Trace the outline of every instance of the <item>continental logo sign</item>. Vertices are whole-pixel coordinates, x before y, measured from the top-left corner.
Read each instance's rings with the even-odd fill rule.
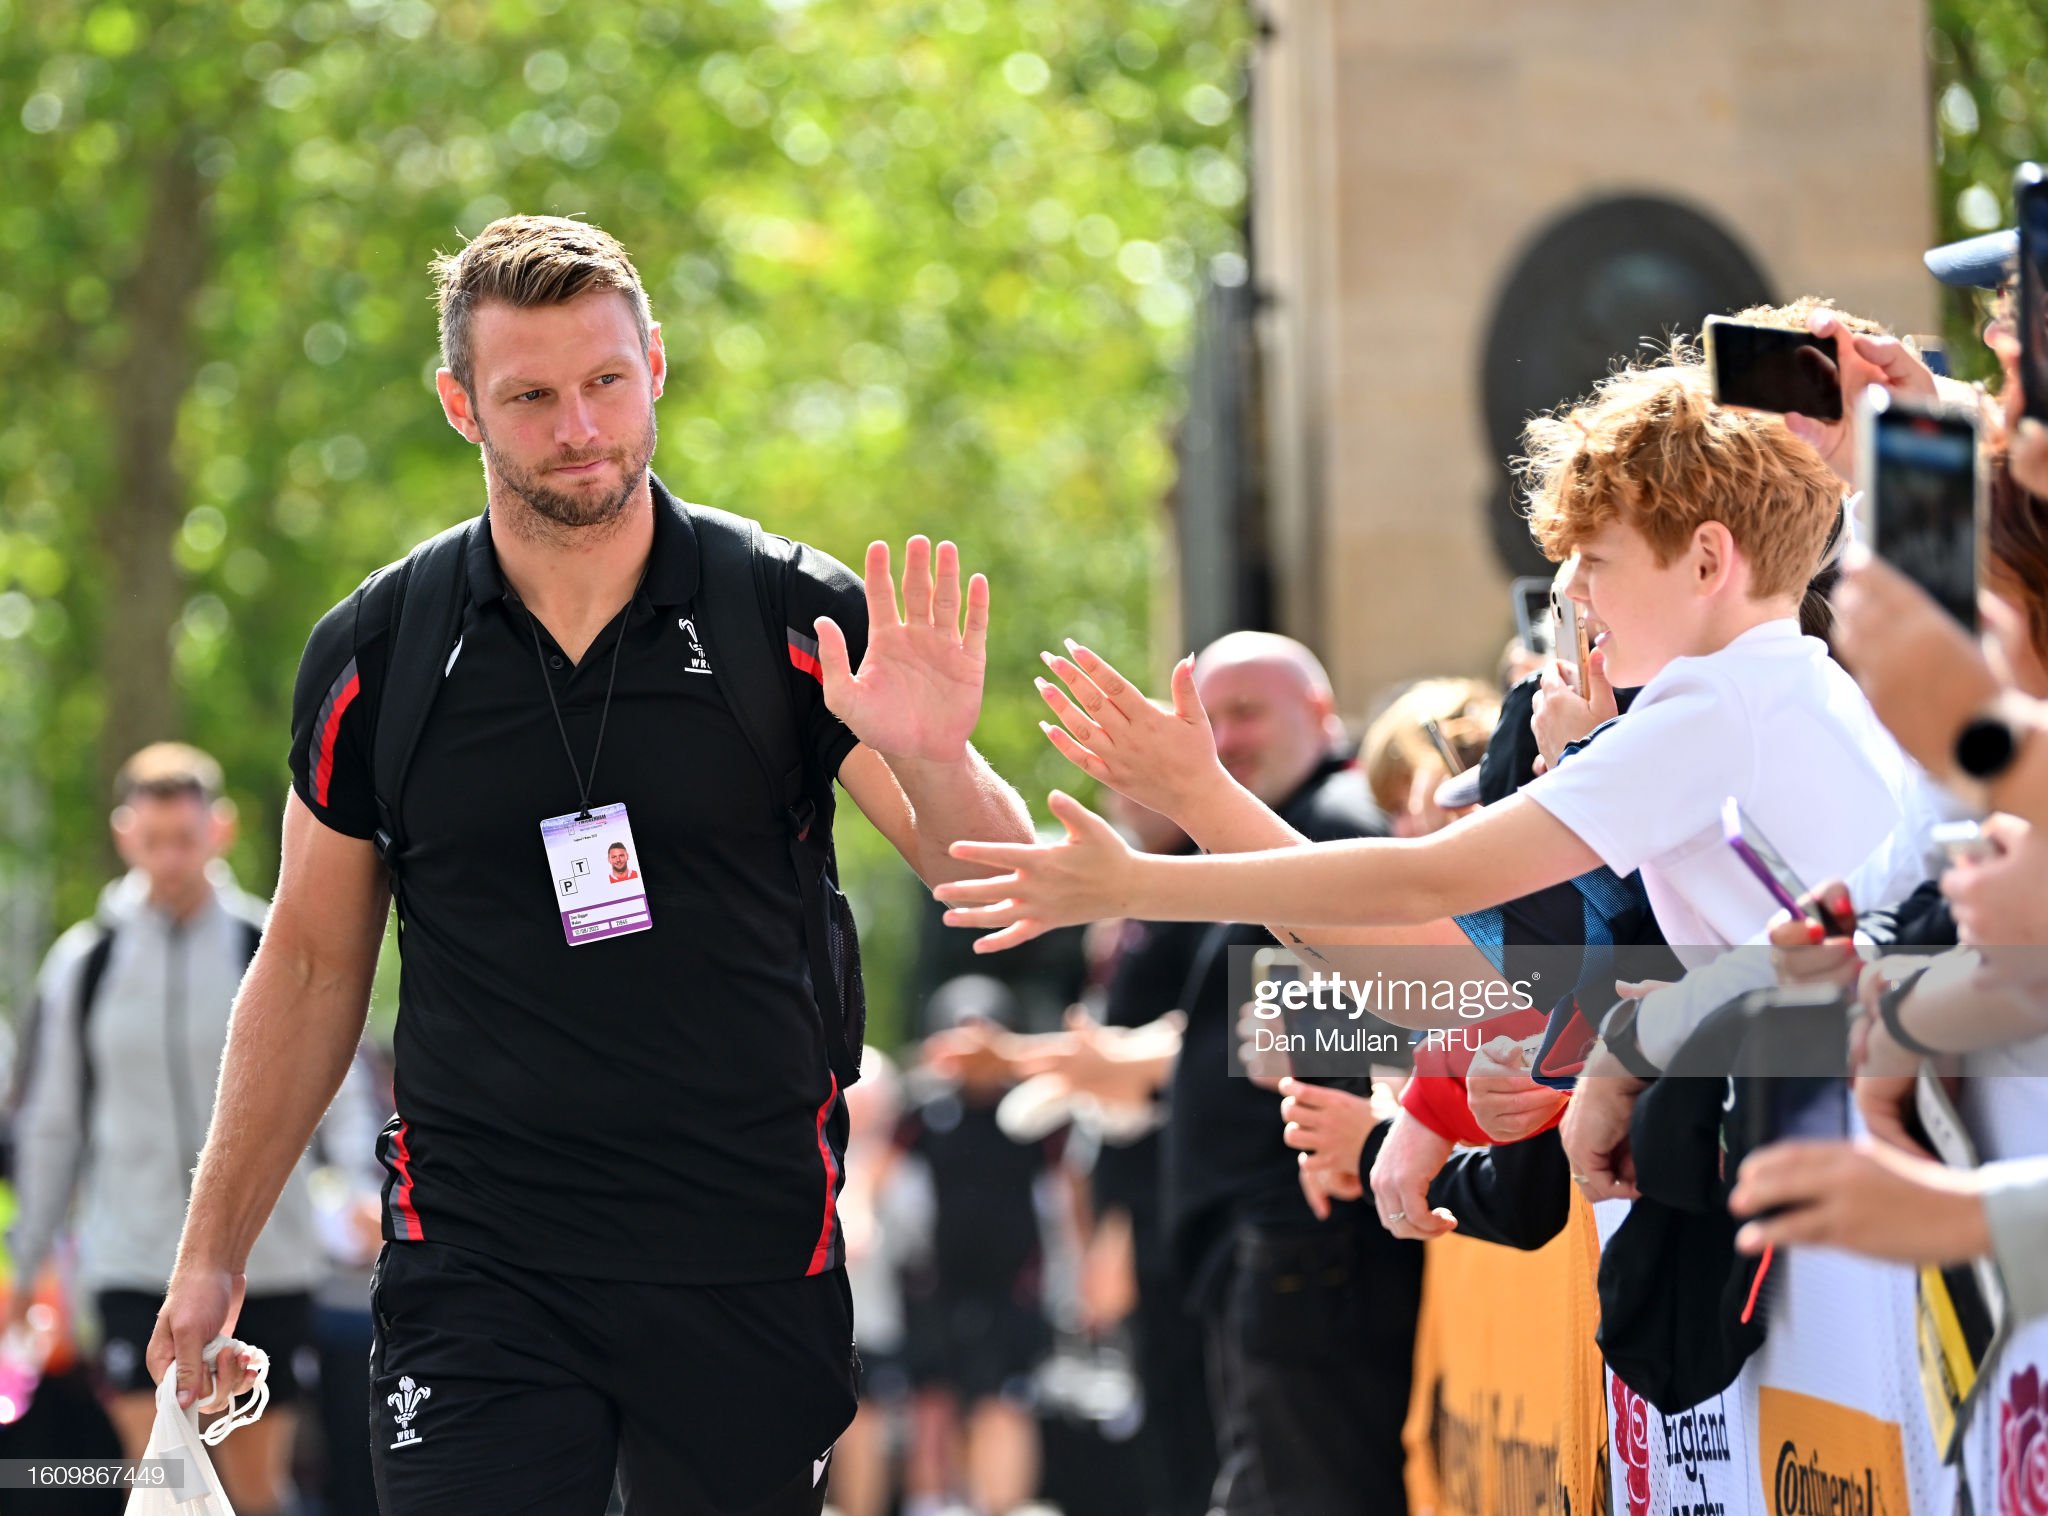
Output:
[[[1822,1399],[1764,1386],[1759,1392],[1759,1445],[1766,1509],[1774,1516],[1909,1516],[1911,1508],[1899,1425]]]

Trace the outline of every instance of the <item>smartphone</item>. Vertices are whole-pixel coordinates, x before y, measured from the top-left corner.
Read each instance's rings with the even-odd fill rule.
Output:
[[[1576,554],[1567,562],[1567,569],[1552,583],[1551,600],[1554,634],[1553,656],[1559,664],[1571,670],[1571,683],[1583,696],[1584,690],[1584,673],[1590,654],[1590,636],[1578,605],[1566,591],[1576,570],[1577,558]]]
[[[1704,345],[1715,400],[1720,404],[1781,413],[1794,412],[1817,420],[1834,421],[1844,416],[1835,338],[1820,338],[1808,332],[1739,322],[1723,317],[1708,317],[1704,327]]]
[[[1425,718],[1421,724],[1426,735],[1445,766],[1448,776],[1454,777],[1463,772],[1466,766],[1453,745],[1444,734],[1440,725],[1434,718]]]
[[[1510,588],[1517,635],[1523,647],[1538,658],[1549,658],[1555,651],[1555,626],[1551,604],[1551,578],[1538,576],[1523,576],[1513,580]]]
[[[1999,856],[1998,844],[1984,834],[1979,823],[1972,820],[1937,823],[1930,827],[1928,834],[1930,845],[1942,849],[1950,866],[1963,862],[1982,863]]]
[[[2048,180],[2039,164],[2025,163],[2015,172],[2014,199],[2019,241],[2016,316],[2021,347],[2021,373],[2026,415],[2048,422]]]
[[[1722,825],[1724,840],[1777,903],[1798,919],[1814,919],[1801,901],[1807,891],[1781,855],[1743,813],[1736,797],[1726,797],[1722,810]]]
[[[1903,401],[1873,385],[1858,402],[1859,481],[1866,496],[1863,510],[1866,539],[1874,551],[1928,592],[1949,615],[1974,632],[1978,625],[1978,564],[1982,491],[1978,468],[1978,417],[1969,410],[1923,408]]]
[[[1847,1065],[1851,1005],[1839,987],[1819,984],[1779,987],[1750,992],[1742,998],[1742,1015],[1749,1023],[1732,1072],[1739,1085],[1730,1104],[1738,1120],[1742,1156],[1785,1138],[1840,1140],[1850,1136],[1852,1097]]]

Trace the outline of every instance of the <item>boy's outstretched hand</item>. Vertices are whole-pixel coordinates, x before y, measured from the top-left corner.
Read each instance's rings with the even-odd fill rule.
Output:
[[[953,858],[1008,872],[944,884],[933,891],[936,898],[949,907],[943,918],[946,925],[970,928],[1000,928],[975,942],[975,952],[990,953],[1013,947],[1055,928],[1128,914],[1126,904],[1136,856],[1110,825],[1064,792],[1052,791],[1048,806],[1066,828],[1065,840],[1047,845],[957,841],[949,851]]]
[[[1205,787],[1230,782],[1218,759],[1208,717],[1195,688],[1192,655],[1177,664],[1171,677],[1172,710],[1162,710],[1103,659],[1070,639],[1066,645],[1072,658],[1048,652],[1040,656],[1064,687],[1042,677],[1033,682],[1061,724],[1039,723],[1054,747],[1086,774],[1141,805],[1178,821]]]

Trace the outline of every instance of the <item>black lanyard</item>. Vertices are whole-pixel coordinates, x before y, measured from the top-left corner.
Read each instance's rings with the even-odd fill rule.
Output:
[[[564,749],[580,792],[578,819],[588,819],[590,815],[588,802],[595,778],[613,692],[619,655],[626,631],[625,620],[632,608],[633,598],[628,601],[617,617],[619,627],[609,671],[605,698],[587,780],[574,756],[548,671],[538,632],[538,625],[530,610],[521,602],[521,608],[527,616],[535,647],[537,662],[564,745]]]

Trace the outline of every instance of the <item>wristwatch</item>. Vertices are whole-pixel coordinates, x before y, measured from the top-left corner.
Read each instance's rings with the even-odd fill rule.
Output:
[[[1952,786],[1978,811],[1990,810],[1989,786],[2015,764],[2032,725],[2022,713],[2015,709],[2010,694],[2003,694],[1963,725],[1954,742]]]
[[[1902,1006],[1928,970],[1921,968],[1884,990],[1878,1000],[1878,1017],[1888,1035],[1903,1050],[1923,1059],[1938,1059],[1945,1055],[1911,1035],[1902,1023]]]
[[[1641,1049],[1638,1037],[1638,1018],[1642,1002],[1640,998],[1620,998],[1607,1012],[1601,1023],[1600,1040],[1603,1047],[1610,1052],[1629,1074],[1642,1080],[1656,1080],[1664,1072],[1649,1061]]]

